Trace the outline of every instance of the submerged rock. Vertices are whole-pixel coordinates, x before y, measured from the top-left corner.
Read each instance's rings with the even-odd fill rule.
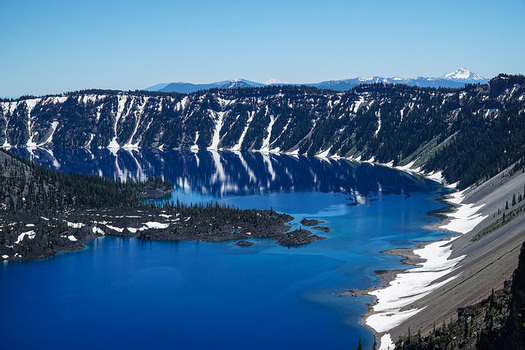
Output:
[[[242,247],[247,247],[255,245],[255,243],[247,241],[240,241],[232,244]]]

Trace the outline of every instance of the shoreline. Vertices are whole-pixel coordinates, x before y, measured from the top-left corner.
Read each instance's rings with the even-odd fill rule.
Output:
[[[439,223],[423,226],[424,229],[440,231],[449,234],[436,241],[422,242],[413,248],[394,248],[380,253],[398,256],[402,257],[401,264],[410,265],[405,269],[389,271],[385,273],[376,274],[381,280],[378,285],[358,292],[359,295],[368,295],[374,297],[374,304],[370,305],[369,311],[362,316],[361,323],[373,331],[378,342],[380,350],[394,349],[395,346],[389,331],[398,326],[425,309],[425,307],[417,308],[409,307],[413,303],[426,296],[447,283],[458,277],[458,274],[445,278],[457,269],[466,255],[461,256],[451,259],[453,251],[452,244],[456,239],[470,231],[487,217],[479,213],[483,206],[465,202],[465,194],[470,188],[463,190],[444,194],[439,200],[451,206],[452,211],[441,214],[443,217]],[[445,188],[455,188],[455,184],[451,185],[445,185],[441,173],[424,174],[420,168],[411,169],[412,163],[402,167],[394,167],[389,164],[377,164],[416,174],[431,180],[439,182]]]

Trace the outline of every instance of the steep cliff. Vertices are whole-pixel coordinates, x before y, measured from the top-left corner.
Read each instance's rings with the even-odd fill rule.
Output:
[[[514,271],[511,290],[510,314],[507,320],[502,336],[495,342],[495,347],[503,349],[525,349],[525,242],[521,249],[518,268]]]
[[[515,162],[525,162],[525,130],[521,127],[525,122],[525,77],[501,75],[486,84],[468,86],[462,89],[439,89],[377,84],[359,86],[347,92],[326,91],[304,86],[275,86],[228,90],[207,90],[186,95],[145,92],[125,92],[96,90],[0,102],[0,146],[44,147],[207,149],[241,150],[344,157],[401,165],[425,166],[427,170],[442,170],[450,182],[459,182],[463,188],[479,180],[488,179]]]

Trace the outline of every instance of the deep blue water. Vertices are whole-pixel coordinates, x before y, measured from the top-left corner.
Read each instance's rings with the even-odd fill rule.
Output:
[[[177,187],[171,198],[189,202],[216,200],[245,208],[275,209],[295,216],[294,227],[304,217],[324,220],[331,229],[326,240],[291,249],[275,245],[271,239],[258,239],[255,246],[244,248],[235,246],[230,242],[153,242],[107,237],[90,242],[84,251],[61,254],[41,261],[5,263],[0,266],[0,349],[91,349],[95,348],[128,349],[297,349],[348,349],[356,346],[360,336],[366,349],[372,347],[372,332],[359,323],[371,299],[366,297],[341,296],[345,289],[367,288],[375,284],[374,270],[401,268],[399,258],[378,253],[389,248],[412,246],[414,241],[438,239],[443,234],[421,228],[439,220],[428,213],[444,208],[437,200],[443,192],[436,183],[387,168],[367,164],[249,153],[238,154],[201,152],[197,154],[172,151],[120,151],[116,154],[105,150],[75,150],[35,151],[17,150],[22,154],[50,167],[120,178],[159,175],[170,178]]]

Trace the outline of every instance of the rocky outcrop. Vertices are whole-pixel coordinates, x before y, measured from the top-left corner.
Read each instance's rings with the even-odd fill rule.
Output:
[[[514,271],[511,292],[510,314],[505,327],[505,331],[503,335],[495,345],[502,349],[525,349],[525,242],[521,249],[518,268]]]

